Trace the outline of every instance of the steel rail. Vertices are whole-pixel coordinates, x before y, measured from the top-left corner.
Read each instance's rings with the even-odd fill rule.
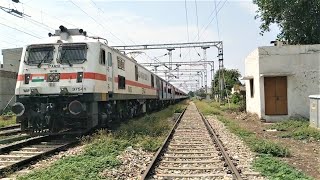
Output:
[[[148,166],[143,175],[141,179],[145,180],[146,179],[152,174],[152,170],[154,170],[156,165],[156,163],[160,157],[161,157],[165,150],[168,146],[178,125],[180,122],[187,108],[185,108],[181,114],[180,112],[180,114],[171,130],[169,134],[166,138],[164,142],[160,148],[158,150],[151,162]]]
[[[234,164],[233,163],[228,154],[225,150],[225,149],[220,140],[213,129],[211,125],[201,112],[199,110],[197,106],[197,109],[200,114],[205,125],[211,136],[213,141],[217,144],[221,151],[222,155],[225,159],[225,161],[227,164],[232,173],[233,177],[238,180],[242,180],[243,179],[240,174],[238,170]]]
[[[20,169],[28,165],[32,162],[49,155],[54,153],[68,148],[78,143],[80,141],[77,139],[72,140],[67,141],[67,140],[64,142],[58,143],[56,147],[48,147],[48,149],[44,151],[39,150],[39,153],[34,153],[36,152],[32,151],[34,154],[29,157],[25,157],[21,156],[21,157],[22,158],[15,162],[0,168],[0,176],[1,178],[7,176],[8,174]],[[25,141],[11,145],[1,148],[0,147],[1,155],[3,155],[12,151],[27,147],[41,144],[41,142],[46,141],[54,140],[53,137],[49,136],[41,136],[39,137],[31,138]]]
[[[20,128],[20,124],[12,124],[14,125],[5,126],[0,128],[0,131],[12,129],[15,129]]]

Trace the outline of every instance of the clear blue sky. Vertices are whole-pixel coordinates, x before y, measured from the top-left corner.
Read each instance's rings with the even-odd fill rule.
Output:
[[[31,18],[18,18],[4,12],[0,11],[0,22],[26,32],[35,36],[46,37],[49,31],[53,32],[61,23],[69,28],[78,27],[85,29],[90,34],[101,36],[108,39],[110,45],[158,43],[188,42],[185,1],[135,1],[83,0],[58,0],[54,1],[32,0],[20,0],[23,4],[15,4],[8,0],[1,0],[0,5],[20,10],[31,16]],[[267,33],[263,36],[259,35],[259,29],[260,21],[254,19],[256,7],[248,0],[241,0],[203,1],[197,0],[198,20],[198,25],[197,27],[196,5],[194,0],[187,2],[189,41],[211,41],[222,40],[224,44],[224,63],[226,68],[230,68],[239,69],[242,74],[244,73],[244,59],[249,53],[259,46],[270,45],[270,41],[275,39],[279,29],[274,25],[271,32]],[[0,24],[0,49],[16,47],[20,47],[36,40],[37,38],[4,26]],[[181,50],[182,58],[179,57],[180,51],[174,52],[174,60],[184,61],[197,60],[199,59],[197,52],[202,53],[201,49],[191,49],[189,54],[189,50]],[[148,56],[144,55],[137,56],[138,62],[151,62],[150,57],[160,56],[166,53],[165,51],[148,51]],[[215,60],[217,53],[216,49],[210,48],[208,51],[208,59]],[[215,15],[215,4],[220,10],[217,18],[212,19]],[[167,61],[168,57],[164,57],[159,60]],[[200,32],[200,39],[198,39],[198,28]],[[38,22],[29,22],[33,20]],[[213,15],[209,18],[213,11]]]

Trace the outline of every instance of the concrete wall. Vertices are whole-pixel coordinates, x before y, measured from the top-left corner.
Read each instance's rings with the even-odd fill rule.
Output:
[[[1,70],[9,71],[14,72],[18,72],[22,52],[22,48],[15,48],[11,49],[4,49],[2,50],[3,60],[3,68],[0,69]]]
[[[245,67],[246,69],[246,75],[252,74],[259,87],[255,87],[260,93],[255,96],[253,100],[247,99],[247,110],[250,112],[257,113],[259,117],[268,121],[276,121],[294,116],[301,116],[309,118],[309,95],[318,94],[320,93],[320,45],[298,45],[296,46],[286,46],[276,47],[272,46],[268,47],[260,47],[257,49],[259,53],[255,55],[258,65],[251,62],[253,58],[247,58]],[[265,109],[264,86],[264,77],[268,77],[271,76],[287,76],[287,88],[288,110],[288,115],[280,116],[265,116]],[[250,82],[246,81],[246,85]],[[257,74],[257,68],[259,72]],[[256,106],[258,102],[259,106]]]
[[[3,109],[8,103],[14,95],[16,82],[17,74],[19,67],[21,54],[22,52],[22,48],[17,48],[13,49],[6,49],[2,50],[3,60],[3,67],[0,68],[0,113]],[[13,98],[10,104],[11,105],[13,104],[15,99]]]
[[[249,77],[245,80],[246,94],[246,108],[248,112],[256,113],[260,118],[262,112],[258,110],[261,109],[261,104],[259,96],[260,96],[261,92],[259,91],[260,87],[259,76],[259,59],[258,61],[259,55],[259,50],[257,49],[250,53],[245,60],[245,77]],[[254,92],[254,96],[252,98],[251,95],[249,79],[253,79],[254,83],[253,82],[254,88],[253,87]]]

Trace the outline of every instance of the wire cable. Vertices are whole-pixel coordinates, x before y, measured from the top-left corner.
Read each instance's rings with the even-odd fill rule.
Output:
[[[88,16],[99,25],[108,32],[114,37],[119,40],[119,41],[125,45],[127,45],[123,42],[125,41],[123,41],[119,38],[106,28],[99,22],[85,11],[79,6],[76,4],[71,0],[69,0],[70,2],[84,13]]]
[[[0,22],[0,24],[7,27],[15,30],[23,33],[31,36],[36,38],[41,39],[41,37],[31,34],[22,30],[18,29],[14,27],[9,26]]]

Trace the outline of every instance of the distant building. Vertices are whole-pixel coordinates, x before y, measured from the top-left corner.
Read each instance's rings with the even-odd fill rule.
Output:
[[[237,93],[240,94],[245,94],[246,88],[245,86],[241,85],[234,85],[231,90],[231,94]]]
[[[14,102],[14,95],[17,76],[20,62],[20,60],[22,53],[22,48],[16,48],[12,49],[4,49],[2,50],[3,60],[3,64],[1,65],[0,72],[0,113],[6,105],[10,102],[11,106]]]
[[[286,119],[293,116],[300,116],[309,118],[309,95],[320,94],[320,45],[297,45],[295,46],[280,46],[260,47],[253,51],[245,60],[245,76],[244,78],[246,86],[246,107],[248,112],[255,113],[262,119],[269,121],[276,121]]]

